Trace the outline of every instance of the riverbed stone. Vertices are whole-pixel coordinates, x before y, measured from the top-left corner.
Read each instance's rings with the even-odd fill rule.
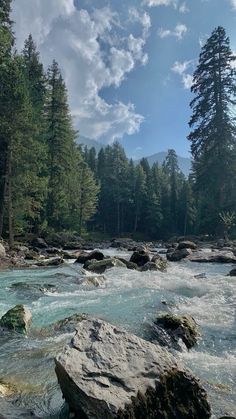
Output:
[[[132,262],[138,265],[138,267],[142,267],[143,266],[147,263],[151,261],[150,255],[147,250],[144,246],[138,248],[137,249],[132,255],[130,259],[130,262]]]
[[[187,349],[191,349],[197,342],[199,337],[199,333],[198,329],[197,324],[192,316],[188,315],[179,316],[171,313],[161,313],[156,319],[153,326],[157,326],[156,333],[156,337],[158,342],[160,337],[162,345],[163,343],[163,335],[162,333],[158,336],[160,329],[164,329],[170,337],[170,341],[166,340],[166,342],[170,344],[177,349],[180,349],[178,342],[180,338],[183,341],[187,348]]]
[[[197,249],[197,245],[194,242],[185,240],[186,241],[181,241],[178,245],[177,249],[179,250],[186,249],[196,250]]]
[[[95,260],[100,261],[104,259],[104,255],[101,251],[97,250],[95,250],[89,253],[84,252],[78,255],[76,262],[76,263],[80,263],[83,264],[88,261],[93,260]]]
[[[104,321],[90,318],[79,323],[76,329],[76,333],[71,342],[55,360],[57,377],[65,399],[76,417],[86,419],[152,419],[156,418],[161,419],[174,418],[189,419],[210,418],[211,413],[205,390],[201,386],[198,380],[193,377],[192,373],[187,370],[167,351],[159,346],[144,340]]]
[[[216,263],[235,264],[236,262],[236,257],[232,252],[214,251],[210,252],[200,251],[196,253],[195,253],[188,258],[191,262],[206,263]]]
[[[117,259],[126,265],[127,268],[133,270],[138,270],[138,265],[136,263],[132,262],[129,261],[124,258],[115,256],[116,260]]]
[[[115,258],[110,258],[100,261],[93,260],[91,261],[87,261],[83,266],[86,270],[100,274],[104,273],[106,270],[115,267],[121,267],[125,268],[126,266],[124,263],[119,260]]]
[[[236,277],[236,268],[232,269],[229,273],[229,276],[234,277]]]
[[[167,258],[169,261],[176,262],[186,258],[191,255],[192,251],[191,249],[184,248],[180,250],[178,250],[178,249],[173,252],[168,252],[167,254]]]
[[[0,320],[0,327],[7,330],[12,330],[21,333],[26,334],[28,331],[31,323],[32,317],[31,313],[25,306],[21,305],[16,305],[15,307],[11,309],[6,313],[4,314]]]

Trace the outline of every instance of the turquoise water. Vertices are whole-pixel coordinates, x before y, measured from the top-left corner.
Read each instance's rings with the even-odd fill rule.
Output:
[[[235,326],[236,288],[236,278],[226,277],[231,265],[217,265],[182,262],[170,264],[166,273],[154,272],[146,272],[142,273],[121,268],[114,268],[105,273],[105,285],[99,288],[87,288],[81,284],[81,266],[69,263],[58,268],[35,268],[24,270],[10,270],[0,273],[0,316],[16,304],[24,304],[31,310],[33,317],[32,330],[28,338],[16,336],[12,337],[0,336],[0,380],[16,385],[18,392],[14,401],[20,406],[26,406],[41,418],[65,418],[66,414],[61,413],[63,402],[54,371],[54,357],[70,339],[71,335],[65,334],[54,337],[43,338],[39,329],[75,313],[88,313],[107,320],[141,336],[145,336],[147,330],[158,311],[168,309],[161,302],[166,301],[174,313],[193,315],[200,327],[202,335],[199,345],[189,352],[185,351],[176,355],[202,380],[208,392],[213,409],[213,417],[236,414],[236,330]],[[113,249],[108,249],[105,254],[129,257],[129,253],[123,253]],[[207,277],[202,279],[193,278],[195,274],[206,273]],[[27,288],[16,286],[20,282],[27,284]]]

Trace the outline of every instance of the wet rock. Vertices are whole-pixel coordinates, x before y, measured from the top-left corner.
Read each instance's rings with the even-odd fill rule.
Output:
[[[119,260],[115,258],[108,258],[110,259],[105,259],[101,261],[94,261],[96,260],[89,261],[85,263],[84,268],[85,269],[89,271],[94,272],[100,274],[104,273],[106,270],[115,267],[126,267],[126,265]]]
[[[47,292],[55,292],[56,290],[56,286],[51,284],[40,284],[34,283],[16,282],[18,283],[13,283],[10,288],[14,291],[17,292],[18,296],[32,298],[39,298]]]
[[[231,252],[217,252],[213,251],[212,253],[201,251],[196,254],[191,255],[188,259],[193,262],[204,263],[228,263],[233,264],[231,263],[236,263],[236,256]]]
[[[105,283],[105,277],[101,275],[97,276],[89,276],[85,278],[81,281],[81,285],[83,286],[90,287],[100,287],[104,285]]]
[[[20,333],[26,334],[28,331],[31,323],[32,317],[31,313],[25,306],[21,305],[16,305],[15,307],[11,309],[4,315],[2,317],[0,320],[0,327],[5,330],[12,330],[17,332]]]
[[[45,249],[49,247],[45,240],[42,238],[36,238],[32,240],[31,245],[33,247],[35,247],[39,249]]]
[[[167,254],[167,258],[169,261],[176,262],[186,258],[187,257],[191,255],[192,251],[189,249],[183,248],[182,250],[178,250],[178,249],[173,252],[168,252]]]
[[[139,269],[142,271],[162,271],[160,272],[166,271],[167,265],[167,261],[159,256],[160,255],[155,255],[150,262],[148,262],[143,266]]]
[[[128,269],[134,270],[138,270],[138,265],[133,262],[128,261],[125,259],[121,257],[114,257],[120,261],[124,264],[125,264]]]
[[[65,251],[65,249],[62,253],[63,258],[69,260],[76,260],[78,258],[79,254],[78,252],[72,253],[68,251]]]
[[[78,257],[76,261],[76,263],[80,263],[83,264],[88,261],[93,260],[95,260],[100,261],[104,259],[104,254],[101,252],[97,250],[94,251],[89,253],[81,253]]]
[[[181,241],[178,245],[177,249],[180,250],[185,249],[189,249],[193,250],[197,249],[197,245],[193,242],[189,241]]]
[[[143,266],[147,263],[151,261],[151,260],[150,256],[145,247],[139,247],[132,255],[130,259],[130,262],[132,262],[138,265],[138,267],[142,267]]]
[[[112,239],[110,246],[110,247],[115,248],[119,248],[128,249],[126,250],[132,249],[136,246],[137,246],[136,242],[129,238],[114,238],[116,239]]]
[[[200,274],[194,275],[194,278],[199,279],[203,279],[207,278],[207,277],[206,273],[202,273]]]
[[[0,243],[0,258],[5,258],[6,256],[6,251],[4,246]]]
[[[229,272],[229,276],[234,277],[236,276],[236,269],[235,268],[233,269]]]
[[[155,331],[156,331],[156,336],[157,342],[159,337],[158,334],[160,333],[161,342],[159,343],[163,344],[163,335],[159,329],[164,329],[165,333],[166,331],[169,336],[171,338],[167,340],[169,347],[169,343],[177,349],[181,349],[178,342],[180,338],[184,343],[186,345],[187,349],[191,349],[197,342],[199,335],[197,325],[193,317],[189,315],[179,316],[169,313],[167,314],[162,314],[158,316],[154,323],[154,327],[157,327]]]
[[[73,333],[80,322],[81,322],[87,319],[88,316],[86,314],[82,313],[83,314],[74,314],[61,320],[60,320],[53,324],[49,326],[49,329],[53,330],[55,332],[59,332],[60,334],[65,333]]]
[[[63,258],[59,257],[54,257],[56,258],[52,258],[47,260],[38,261],[36,264],[36,266],[42,267],[59,266],[64,263],[64,262]]]
[[[78,418],[89,419],[127,419],[131,418],[135,419],[174,418],[189,419],[210,418],[211,413],[206,394],[204,390],[190,372],[183,367],[170,353],[160,347],[128,333],[101,320],[89,319],[78,324],[75,335],[71,342],[55,360],[57,377],[64,396],[72,411]]]

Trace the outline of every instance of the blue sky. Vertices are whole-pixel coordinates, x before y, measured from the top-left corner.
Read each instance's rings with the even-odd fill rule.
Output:
[[[53,58],[59,62],[68,87],[69,98],[75,125],[83,135],[108,143],[118,139],[124,146],[129,156],[137,158],[175,147],[178,155],[188,156],[189,145],[187,139],[188,129],[191,77],[196,65],[202,43],[218,25],[224,26],[231,39],[231,47],[236,52],[236,0],[115,0],[111,1],[101,0],[15,0],[13,4],[13,15],[18,48],[21,49],[25,39],[30,31],[38,45],[45,66],[49,65]]]

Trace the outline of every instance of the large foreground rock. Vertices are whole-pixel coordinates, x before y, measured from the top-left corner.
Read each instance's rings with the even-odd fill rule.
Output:
[[[101,320],[87,319],[78,324],[75,335],[71,342],[56,359],[56,373],[64,396],[76,418],[85,419],[185,419],[205,419],[210,418],[210,409],[205,392],[191,373],[182,367],[169,352],[159,346],[146,341],[136,336],[127,333]]]
[[[28,331],[31,323],[32,317],[31,313],[30,312],[25,306],[21,305],[16,305],[15,307],[11,309],[4,315],[2,317],[0,320],[0,327],[7,330],[12,330],[21,333],[26,334]]]

